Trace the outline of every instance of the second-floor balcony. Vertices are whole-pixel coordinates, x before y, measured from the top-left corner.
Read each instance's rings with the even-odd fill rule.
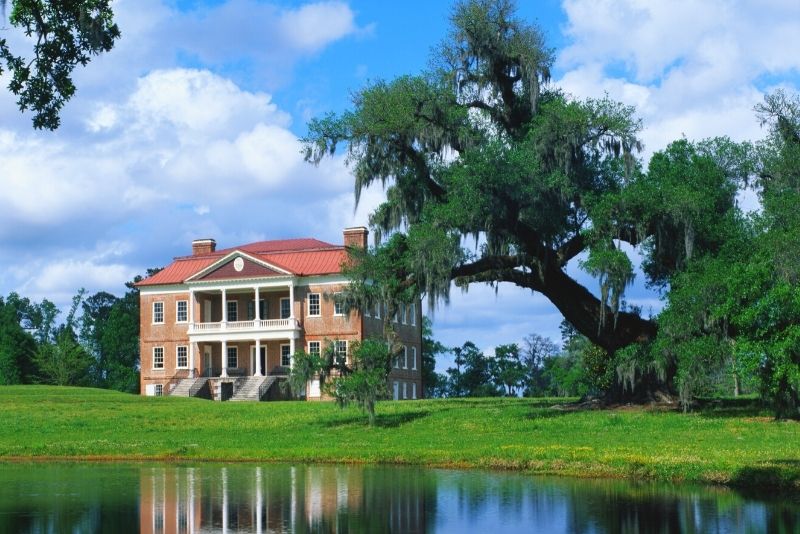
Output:
[[[189,334],[212,334],[228,332],[282,332],[299,330],[299,321],[294,318],[287,318],[283,319],[264,319],[240,321],[216,322],[198,322],[190,323],[189,328]]]

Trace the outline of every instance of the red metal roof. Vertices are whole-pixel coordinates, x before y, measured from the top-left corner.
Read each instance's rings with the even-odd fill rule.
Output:
[[[341,266],[348,255],[342,246],[336,248],[286,253],[260,254],[259,257],[265,261],[280,267],[297,275],[303,276],[329,274],[339,273],[341,270]]]
[[[136,284],[138,286],[160,285],[181,283],[189,277],[207,267],[219,258],[215,255],[209,255],[200,257],[178,258],[165,268],[154,275]]]
[[[175,258],[173,262],[160,272],[138,283],[137,286],[149,286],[173,284],[180,284],[228,254],[237,250],[249,254],[277,267],[300,276],[322,275],[339,273],[347,254],[344,247],[334,245],[311,238],[285,240],[263,241],[220,250],[213,253],[200,256],[188,256]]]

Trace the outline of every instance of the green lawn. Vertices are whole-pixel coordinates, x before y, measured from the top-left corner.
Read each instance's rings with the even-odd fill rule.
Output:
[[[141,397],[94,389],[35,386],[0,386],[0,458],[172,459],[238,461],[375,462],[525,470],[529,472],[578,476],[644,478],[699,481],[737,485],[773,485],[800,491],[800,423],[773,421],[768,414],[739,409],[720,409],[688,414],[633,408],[599,411],[553,410],[553,399],[460,399],[378,403],[378,426],[370,429],[357,409],[340,410],[332,403],[281,402],[261,403],[218,403],[198,399]]]

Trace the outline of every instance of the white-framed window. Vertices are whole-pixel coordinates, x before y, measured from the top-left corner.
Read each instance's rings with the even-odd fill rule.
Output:
[[[160,397],[163,396],[163,384],[155,384],[154,389],[154,396]]]
[[[393,367],[397,369],[401,368],[400,367],[400,357],[399,355],[395,355],[395,356],[393,359]]]
[[[416,347],[412,347],[411,349],[412,357],[412,370],[417,370],[417,351]]]
[[[409,306],[409,322],[412,326],[416,326],[416,303],[414,303]]]
[[[347,340],[335,340],[335,349],[336,355],[338,360],[346,359],[347,355]]]
[[[402,384],[402,388],[403,392],[402,397],[404,400],[408,398],[407,392],[408,394],[407,388],[408,384],[407,382],[403,382]]]
[[[280,319],[287,319],[291,317],[291,305],[289,297],[285,297],[280,299]]]
[[[152,369],[164,369],[164,347],[153,347],[153,356]]]
[[[238,347],[234,346],[228,346],[227,349],[227,368],[238,368]]]
[[[381,317],[381,303],[377,302],[379,303],[375,303],[374,308],[374,318],[376,319],[380,319]]]
[[[371,311],[370,307],[366,307],[363,311],[363,316],[366,318],[371,318]]]
[[[336,292],[338,293],[334,293],[334,315],[340,316],[344,314],[344,304],[339,300],[342,294],[341,292]]]
[[[287,367],[291,366],[291,361],[290,344],[282,344],[280,346],[281,362],[281,366]]]
[[[400,303],[398,307],[399,314],[400,318],[400,322],[401,324],[405,324],[406,320],[406,307],[404,303]]]
[[[396,307],[395,310],[394,314],[392,318],[392,322],[397,323],[399,322],[399,307]]]
[[[408,347],[403,345],[402,369],[407,369],[408,367]]]
[[[181,323],[188,322],[188,300],[178,300],[176,303],[176,322]]]
[[[159,301],[157,302],[153,302],[152,309],[152,320],[153,324],[164,324],[164,302]]]
[[[415,381],[413,384],[412,382],[412,399],[417,399],[417,385]]]
[[[238,301],[234,300],[228,300],[226,306],[227,304],[227,321],[234,322],[238,321]]]
[[[398,381],[394,381],[393,384],[393,400],[399,400],[399,385]]]
[[[310,293],[308,296],[308,316],[321,316],[320,299],[320,293]]]
[[[176,346],[176,368],[188,368],[188,346]]]
[[[314,354],[319,355],[321,350],[321,345],[320,341],[309,341],[308,344],[308,353],[310,354]]]

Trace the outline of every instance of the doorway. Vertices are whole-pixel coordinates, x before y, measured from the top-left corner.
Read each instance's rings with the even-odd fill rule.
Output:
[[[209,345],[204,345],[203,360],[203,376],[210,377],[212,376],[212,347]]]

